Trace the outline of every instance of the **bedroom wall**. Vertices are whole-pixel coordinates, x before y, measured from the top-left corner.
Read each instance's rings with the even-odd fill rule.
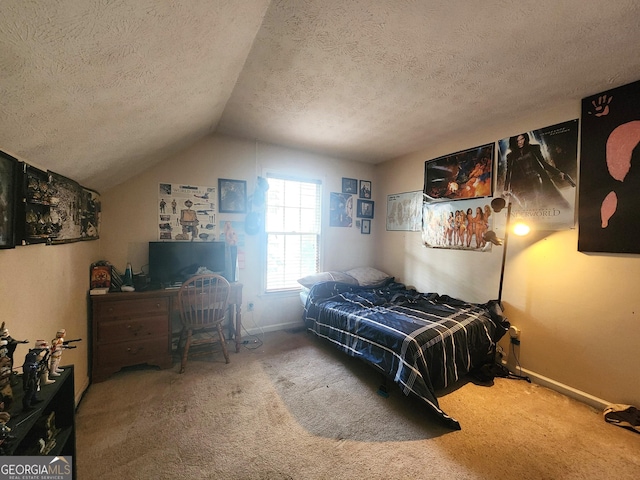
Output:
[[[75,364],[75,391],[77,400],[88,385],[88,350],[87,293],[89,286],[89,265],[99,258],[99,240],[50,246],[42,245],[19,246],[14,249],[0,250],[0,323],[5,322],[11,336],[17,340],[30,340],[29,345],[18,345],[14,355],[14,367],[19,373],[29,348],[33,348],[36,340],[43,339],[50,342],[59,328],[66,328],[67,340],[82,338],[82,342],[74,343],[78,348],[65,350],[62,359],[62,365]]]
[[[522,330],[518,356],[522,367],[538,381],[598,405],[600,401],[640,405],[640,384],[637,379],[640,337],[640,305],[636,288],[640,280],[640,255],[582,253],[577,251],[577,229],[557,232],[542,232],[526,237],[510,237],[503,291],[503,301],[508,319]],[[422,246],[420,233],[387,232],[381,218],[374,226],[378,252],[386,252],[376,257],[378,267],[402,278],[422,291],[444,293],[472,301],[483,302],[497,297],[502,250],[498,247],[487,253],[431,249]],[[527,131],[580,117],[580,100],[566,102],[544,111],[523,114],[517,118],[491,119],[473,132],[456,133],[424,150],[380,165],[376,171],[377,188],[374,195],[382,215],[386,213],[385,195],[423,189],[424,161]],[[496,225],[498,236],[503,236],[504,218]]]
[[[325,212],[322,228],[323,248],[322,269],[346,269],[371,263],[374,250],[373,236],[361,234],[359,228],[328,227],[329,193],[342,191],[342,177],[371,180],[375,166],[357,162],[350,162],[328,157],[220,135],[213,135],[161,163],[156,167],[102,194],[103,219],[101,256],[123,272],[127,262],[131,260],[134,271],[138,271],[148,262],[148,242],[157,240],[158,186],[160,182],[216,186],[219,178],[246,180],[248,193],[253,194],[257,176],[264,176],[269,171],[321,179],[323,183],[323,208]],[[260,236],[245,235],[245,268],[239,270],[239,279],[243,284],[243,325],[250,331],[258,331],[258,327],[266,331],[301,324],[302,307],[297,293],[263,295],[263,275]],[[244,215],[218,214],[218,227],[223,220],[244,221]],[[247,312],[246,305],[250,301],[255,304],[254,312]]]

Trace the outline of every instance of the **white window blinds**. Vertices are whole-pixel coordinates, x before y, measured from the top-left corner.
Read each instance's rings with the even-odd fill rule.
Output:
[[[267,175],[269,187],[267,193],[265,222],[266,242],[266,292],[300,288],[297,279],[317,272],[319,265],[319,251],[321,219],[321,181],[307,180],[271,175]]]

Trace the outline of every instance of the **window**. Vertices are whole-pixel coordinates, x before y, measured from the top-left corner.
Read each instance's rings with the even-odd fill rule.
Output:
[[[269,186],[267,193],[265,222],[266,242],[266,291],[271,292],[300,288],[297,279],[318,272],[321,216],[321,181],[297,179],[268,174],[267,179]]]

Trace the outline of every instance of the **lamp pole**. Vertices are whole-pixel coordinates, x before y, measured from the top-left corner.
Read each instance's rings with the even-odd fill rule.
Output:
[[[502,301],[502,294],[504,275],[508,242],[508,238],[510,225],[511,215],[511,203],[510,198],[508,198],[507,209],[507,217],[506,221],[504,238],[503,243],[503,248],[501,269],[499,285],[498,302],[501,308],[503,308]]]

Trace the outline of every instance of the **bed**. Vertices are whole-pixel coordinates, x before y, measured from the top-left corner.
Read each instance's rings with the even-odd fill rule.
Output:
[[[449,387],[473,370],[493,362],[496,342],[508,331],[509,324],[496,301],[480,304],[469,303],[449,296],[432,293],[421,293],[387,276],[383,279],[364,281],[319,280],[314,283],[303,282],[304,320],[308,331],[330,342],[349,355],[363,360],[397,383],[404,395],[416,395],[451,428],[460,429],[459,423],[440,409],[435,393]]]

